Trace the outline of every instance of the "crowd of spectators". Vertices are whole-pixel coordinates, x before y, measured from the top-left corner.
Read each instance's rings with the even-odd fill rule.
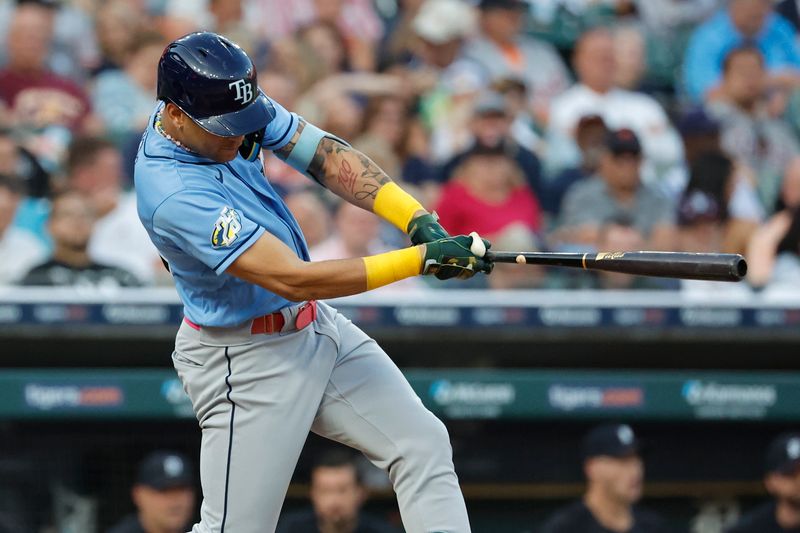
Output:
[[[170,284],[170,278],[137,218],[131,176],[138,141],[155,105],[156,64],[167,42],[200,28],[221,32],[241,45],[257,63],[260,86],[279,103],[362,150],[438,215],[451,234],[477,231],[501,248],[573,251],[650,249],[743,253],[750,263],[749,289],[780,287],[800,279],[800,21],[795,0],[120,0],[0,0],[0,247],[6,261],[0,264],[0,284],[126,286]],[[360,256],[408,244],[407,238],[373,216],[345,205],[268,153],[263,155],[267,175],[291,207],[308,239],[312,260]],[[635,288],[692,289],[695,284],[535,269],[498,268],[492,275],[461,284],[440,284],[435,280],[410,280],[401,288]]]

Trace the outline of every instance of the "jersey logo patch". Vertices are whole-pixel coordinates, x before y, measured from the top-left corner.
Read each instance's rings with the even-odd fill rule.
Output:
[[[234,209],[226,206],[221,210],[220,215],[215,224],[211,238],[211,243],[213,248],[218,248],[227,247],[234,243],[238,237],[241,229],[241,223],[239,215]]]

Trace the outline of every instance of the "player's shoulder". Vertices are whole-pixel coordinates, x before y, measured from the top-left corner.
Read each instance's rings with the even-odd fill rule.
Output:
[[[758,506],[746,513],[730,528],[725,530],[725,533],[748,533],[765,532],[775,528],[775,506],[774,502],[768,502]]]
[[[566,505],[556,510],[544,523],[538,533],[572,533],[585,532],[591,520],[591,514],[583,502],[578,500]]]

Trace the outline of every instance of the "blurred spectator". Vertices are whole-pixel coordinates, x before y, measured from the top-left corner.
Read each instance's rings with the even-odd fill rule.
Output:
[[[87,9],[94,6],[88,6],[83,2],[67,2],[60,0],[10,0],[0,2],[0,42],[5,42],[14,6],[25,2],[38,4],[50,10],[54,32],[54,41],[48,57],[48,65],[56,73],[79,82],[84,82],[99,60],[99,52],[93,28],[92,15]],[[0,65],[6,62],[6,49],[0,47]]]
[[[5,258],[0,263],[0,286],[16,282],[21,279],[32,266],[42,261],[46,256],[46,249],[33,234],[12,225],[18,207],[21,200],[22,188],[19,180],[8,175],[0,174],[0,257]]]
[[[473,8],[461,0],[425,0],[421,5],[411,24],[418,41],[414,49],[425,65],[437,69],[444,69],[453,64],[460,52],[465,39],[474,33],[476,26],[476,17]]]
[[[92,97],[92,103],[97,115],[102,121],[107,133],[120,145],[129,140],[131,136],[140,137],[155,106],[157,66],[160,58],[167,44],[158,33],[141,33],[136,35],[126,55],[123,69],[106,70],[97,76]]]
[[[280,533],[390,533],[396,530],[383,521],[359,512],[367,497],[358,467],[349,452],[334,450],[320,458],[313,468],[311,474],[310,497],[313,509],[289,514],[283,517],[276,530]]]
[[[37,130],[41,130],[49,126],[62,126],[75,130],[81,126],[88,114],[90,107],[85,91],[77,84],[52,72],[46,64],[53,40],[53,19],[51,9],[35,3],[22,3],[14,10],[7,38],[8,62],[0,73],[0,99],[10,110],[12,122],[15,126]]]
[[[137,509],[136,513],[127,517],[110,529],[107,533],[183,533],[191,529],[192,520],[195,510],[195,482],[190,462],[184,455],[175,452],[159,451],[146,456],[139,465],[136,480],[131,492],[132,499]]]
[[[729,153],[740,159],[756,172],[756,186],[765,211],[770,212],[778,195],[781,173],[792,157],[800,152],[800,143],[791,128],[783,121],[770,115],[765,98],[765,76],[764,59],[756,47],[744,46],[733,50],[725,57],[722,80],[715,97],[707,106],[709,114],[720,123],[722,147]]]
[[[497,149],[503,151],[509,158],[513,159],[522,171],[526,182],[538,198],[542,198],[544,194],[544,185],[541,173],[541,165],[535,154],[521,145],[513,138],[511,130],[512,118],[505,98],[496,92],[487,91],[481,94],[475,102],[473,116],[469,124],[469,130],[472,136],[471,145],[464,151],[456,155],[443,165],[437,181],[444,183],[451,179],[455,171],[469,154],[476,148],[493,150]]]
[[[488,82],[501,78],[520,77],[528,87],[532,98],[529,107],[534,118],[541,125],[547,125],[551,100],[568,88],[570,81],[567,69],[555,48],[550,44],[522,35],[528,3],[522,0],[480,0],[478,5],[480,12],[479,22],[480,32],[477,38],[469,42],[464,50],[464,57],[480,65]]]
[[[800,282],[800,157],[795,157],[787,167],[784,176],[777,211],[751,236],[746,255],[748,262],[748,280],[754,287],[762,287],[766,285],[784,287]]]
[[[760,223],[757,201],[751,188],[745,186],[745,182],[738,177],[733,163],[728,156],[721,152],[709,151],[694,159],[691,164],[689,182],[681,198],[678,208],[678,220],[685,241],[690,235],[694,237],[691,251],[706,252],[744,253],[749,239]]]
[[[455,169],[453,177],[443,188],[435,210],[439,214],[441,224],[453,235],[476,231],[485,238],[491,239],[512,225],[520,225],[532,233],[540,232],[542,226],[540,206],[536,196],[526,182],[518,165],[507,154],[502,147],[489,147],[477,145],[463,157],[462,163]]]
[[[109,141],[92,137],[83,137],[75,140],[71,145],[67,163],[67,182],[69,186],[85,194],[90,201],[97,220],[89,245],[89,252],[94,260],[122,268],[132,273],[143,282],[152,283],[156,275],[163,272],[160,257],[138,219],[135,194],[123,190],[122,160],[118,149]]]
[[[220,33],[235,42],[250,54],[256,53],[260,39],[252,30],[245,20],[245,8],[243,0],[166,0],[164,15],[162,19],[162,30],[169,34],[169,41],[173,36],[178,37],[191,31],[204,30]]]
[[[578,163],[578,151],[575,145],[575,128],[582,116],[594,114],[601,116],[609,128],[631,128],[641,140],[646,158],[643,173],[646,181],[653,182],[679,163],[683,155],[680,140],[661,105],[650,96],[616,87],[617,67],[615,55],[613,34],[607,29],[599,28],[583,33],[574,50],[573,63],[579,82],[552,101],[548,134],[549,143],[548,166],[558,170]]]
[[[722,8],[711,18],[695,30],[687,47],[683,68],[683,88],[692,101],[700,101],[714,94],[719,87],[723,72],[723,63],[731,50],[744,45],[754,46],[763,54],[768,74],[766,81],[770,88],[795,88],[800,82],[800,49],[795,39],[794,28],[778,14],[772,12],[773,0],[730,0],[727,6]]]
[[[800,433],[787,433],[778,436],[769,445],[766,455],[766,470],[764,478],[764,485],[773,500],[757,507],[742,517],[735,526],[727,530],[727,533],[787,533],[800,531]]]
[[[601,227],[609,221],[624,218],[630,219],[634,228],[644,236],[646,249],[657,250],[672,250],[675,244],[674,205],[653,186],[643,183],[640,178],[641,146],[634,132],[628,129],[610,131],[607,137],[605,150],[601,156],[597,176],[576,183],[565,196],[556,238],[564,243],[588,245],[598,248]]]
[[[288,194],[285,199],[285,203],[295,218],[302,231],[309,249],[313,250],[327,238],[331,228],[331,215],[327,206],[323,203],[315,192],[307,191],[303,191]]]
[[[583,469],[587,482],[586,492],[582,500],[573,503],[555,513],[545,524],[540,533],[590,533],[599,532],[640,533],[659,533],[667,530],[661,518],[637,505],[642,495],[644,479],[644,468],[641,456],[641,445],[630,426],[623,424],[611,424],[594,427],[583,439]]]
[[[101,63],[96,67],[96,72],[101,72],[107,70],[122,69],[127,60],[127,55],[132,48],[138,34],[146,30],[146,23],[141,9],[137,8],[139,2],[130,2],[126,0],[105,0],[97,6],[95,17],[95,29],[101,54]]]
[[[102,288],[139,286],[139,282],[132,274],[119,268],[96,262],[90,256],[88,247],[95,221],[95,216],[91,203],[81,192],[66,190],[53,197],[48,227],[53,243],[53,251],[49,260],[32,268],[22,280],[22,285],[93,287]]]
[[[467,126],[472,113],[473,100],[486,82],[481,75],[479,67],[471,60],[463,58],[461,52],[466,42],[474,34],[476,26],[476,9],[461,0],[426,0],[413,22],[415,32],[419,40],[414,62],[414,75],[422,77],[427,76],[433,80],[420,96],[420,112],[422,121],[430,133],[429,147],[432,161],[438,164],[445,161],[464,148],[469,141]]]
[[[573,184],[591,177],[597,172],[600,161],[600,157],[604,151],[608,132],[604,120],[598,115],[586,115],[580,118],[575,128],[575,141],[581,153],[580,165],[563,170],[548,183],[543,205],[544,209],[555,216],[560,213],[563,197]]]
[[[368,101],[364,111],[362,130],[362,134],[352,141],[353,146],[368,156],[390,176],[400,178],[402,174],[402,168],[405,157],[403,144],[407,137],[409,126],[409,111],[403,99],[397,96],[375,96]]]

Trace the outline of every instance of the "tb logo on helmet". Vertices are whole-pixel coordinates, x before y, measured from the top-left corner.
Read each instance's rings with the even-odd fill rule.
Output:
[[[229,88],[236,88],[236,96],[234,99],[237,101],[242,101],[242,103],[246,103],[252,100],[254,92],[253,87],[248,81],[244,79],[240,79],[229,84]]]

